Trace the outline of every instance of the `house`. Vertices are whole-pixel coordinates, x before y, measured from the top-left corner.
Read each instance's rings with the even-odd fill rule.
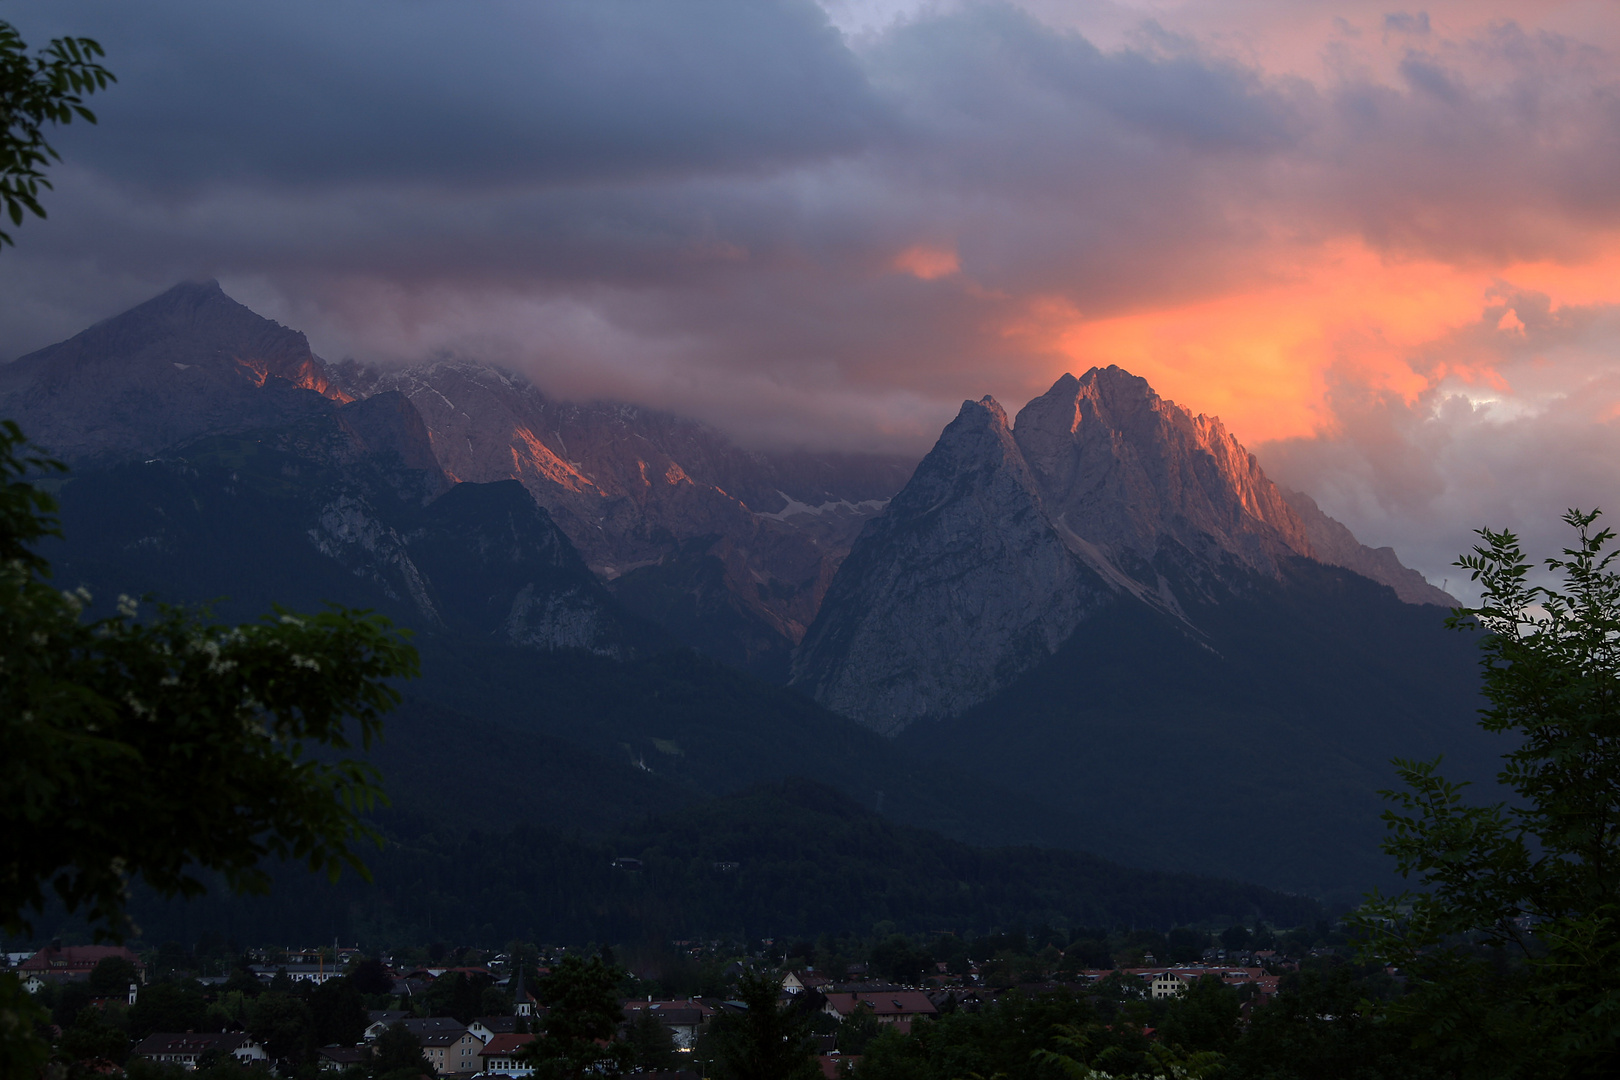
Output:
[[[519,1018],[515,1016],[486,1016],[474,1018],[468,1028],[486,1044],[493,1036],[501,1034],[512,1034],[517,1032]]]
[[[519,1051],[537,1036],[530,1034],[512,1034],[498,1034],[480,1050],[478,1057],[480,1070],[487,1075],[500,1075],[518,1077],[532,1075],[533,1065],[519,1056]]]
[[[796,995],[801,993],[808,989],[821,990],[828,986],[831,982],[831,978],[808,969],[789,971],[782,979],[782,989],[789,994]]]
[[[438,1075],[476,1072],[479,1067],[478,1052],[484,1048],[484,1043],[463,1024],[453,1018],[438,1017],[434,1018],[414,1018],[401,1021],[421,1044],[424,1056]]]
[[[918,1018],[931,1018],[938,1015],[938,1010],[926,992],[910,990],[888,990],[882,992],[860,991],[835,991],[826,993],[824,1012],[840,1020],[848,1019],[861,1009],[870,1010],[879,1023],[897,1025],[896,1030],[909,1033],[912,1021]]]
[[[622,1003],[627,1018],[633,1018],[635,1013],[645,1011],[656,1017],[668,1030],[677,1049],[691,1050],[703,1026],[717,1012],[714,1008],[694,999],[661,1001],[632,999]]]
[[[465,978],[482,977],[492,982],[494,981],[492,974],[488,968],[483,966],[475,965],[471,966],[460,966],[445,968],[438,972],[436,978],[449,974],[460,974]]]
[[[133,1048],[132,1055],[149,1059],[155,1062],[176,1064],[188,1070],[194,1070],[203,1055],[212,1051],[231,1056],[243,1065],[267,1060],[267,1056],[262,1046],[245,1032],[199,1033],[158,1033],[149,1036]]]
[[[1160,1000],[1178,997],[1184,994],[1191,980],[1185,977],[1184,972],[1166,971],[1153,974],[1150,986],[1150,995],[1153,1000]],[[1192,977],[1196,978],[1200,973],[1194,973]]]
[[[249,970],[263,982],[267,983],[271,981],[280,973],[285,972],[292,981],[312,983],[318,985],[343,974],[342,970],[331,963],[325,961],[314,963],[292,963],[277,965],[251,965]]]
[[[402,1010],[370,1010],[368,1014],[368,1025],[364,1032],[363,1038],[367,1041],[373,1041],[395,1023],[411,1018],[415,1014]]]
[[[17,966],[18,976],[26,982],[32,975],[42,982],[62,982],[86,979],[102,960],[112,957],[128,960],[134,967],[141,983],[145,982],[144,966],[138,956],[130,949],[120,946],[64,946],[54,943],[36,952]]]
[[[316,1061],[318,1068],[322,1071],[342,1072],[355,1065],[363,1065],[370,1060],[371,1048],[364,1046],[347,1047],[331,1046],[317,1050]]]

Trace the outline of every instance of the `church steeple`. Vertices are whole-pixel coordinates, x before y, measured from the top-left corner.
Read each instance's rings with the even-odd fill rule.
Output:
[[[533,1016],[533,999],[526,987],[524,968],[520,963],[512,991],[514,1015],[527,1018]]]

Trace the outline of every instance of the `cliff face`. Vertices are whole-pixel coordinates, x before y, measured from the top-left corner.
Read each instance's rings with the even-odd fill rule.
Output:
[[[1429,597],[1404,576],[1413,574],[1358,545],[1342,526],[1316,511],[1307,524],[1246,450],[1215,419],[1195,415],[1155,394],[1145,381],[1114,367],[1063,378],[1021,410],[1011,429],[1000,406],[989,398],[965,404],[906,487],[864,531],[828,589],[826,600],[795,658],[792,681],[823,703],[888,734],[922,718],[953,716],[991,697],[1057,653],[1077,628],[1115,603],[1144,605],[1174,619],[1194,641],[1204,633],[1186,613],[1192,600],[1207,604],[1256,578],[1280,584],[1296,560],[1318,558],[1312,532],[1331,540],[1331,562],[1375,578],[1403,581],[1406,599]]]
[[[406,430],[378,420],[399,409],[411,438],[384,448],[401,455],[402,476],[428,476],[421,496],[432,497],[452,483],[517,480],[548,513],[598,577],[635,612],[675,628],[683,640],[727,662],[785,680],[788,655],[817,611],[826,587],[860,529],[904,483],[914,462],[893,456],[749,452],[701,424],[653,410],[612,402],[577,404],[552,400],[520,376],[476,363],[446,362],[386,370],[322,362],[302,334],[260,317],[209,283],[182,285],[62,342],[0,367],[0,415],[17,419],[34,441],[78,467],[150,459],[201,438],[282,427],[323,418],[349,402],[339,419],[360,446]]]
[[[825,589],[860,528],[906,480],[909,461],[874,455],[761,454],[742,450],[707,426],[652,410],[615,403],[570,403],[553,400],[520,376],[470,362],[443,362],[405,369],[341,368],[344,385],[365,396],[394,390],[409,398],[426,419],[437,459],[449,476],[464,481],[518,480],[551,515],[595,571],[632,610],[675,629],[685,641],[731,663],[776,678],[785,677],[787,656],[819,609]]]
[[[1170,540],[1215,563],[1230,560],[1270,573],[1278,557],[1313,554],[1302,523],[1253,458],[1215,419],[1196,415],[1159,397],[1144,380],[1115,367],[1089,370],[1080,380],[1067,374],[1018,413],[1014,435],[1038,482],[1050,518],[1122,563],[1151,562]]]
[[[794,682],[828,706],[890,734],[922,716],[946,714],[995,692],[1050,654],[1112,592],[1089,566],[1075,557],[1044,514],[1037,485],[998,403],[989,398],[965,404],[905,488],[867,529],[840,570],[794,667]]]

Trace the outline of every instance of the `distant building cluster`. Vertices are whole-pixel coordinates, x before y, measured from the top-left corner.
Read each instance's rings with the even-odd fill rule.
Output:
[[[486,955],[469,951],[457,954],[463,963],[425,964],[363,959],[357,948],[250,950],[231,977],[313,994],[331,979],[355,973],[361,961],[371,965],[375,1000],[385,998],[399,1007],[369,1011],[361,1037],[351,1045],[323,1045],[314,1054],[318,1069],[336,1074],[373,1062],[386,1035],[401,1028],[408,1033],[435,1074],[446,1077],[526,1077],[535,1071],[524,1050],[544,1029],[547,1010],[534,992],[533,976],[550,974],[545,966],[524,966],[505,953],[474,964],[468,959]],[[1033,982],[1009,981],[995,962],[927,962],[911,985],[875,978],[867,963],[839,963],[837,975],[806,965],[793,967],[781,956],[780,1003],[822,1020],[820,1030],[844,1030],[852,1022],[903,1034],[950,1011],[982,1009],[1013,990],[1029,995],[1058,991],[1111,994],[1122,1000],[1164,1001],[1182,996],[1200,979],[1212,978],[1243,993],[1245,1010],[1276,995],[1282,975],[1298,962],[1271,949],[1252,951],[1209,948],[1198,962],[1160,964],[1148,953],[1135,966],[1073,969]],[[134,978],[115,994],[101,992],[90,1000],[101,1007],[134,1007],[147,980],[147,965],[135,951],[119,946],[66,946],[56,942],[33,953],[9,954],[6,958],[32,993],[51,985],[87,981],[106,961],[123,961]],[[273,1063],[266,1047],[247,1030],[156,1032],[139,1039],[130,1055],[188,1070],[228,1057],[246,1065]],[[714,996],[649,997],[620,1000],[626,1031],[651,1019],[661,1026],[678,1060],[694,1054],[715,1017],[744,1008],[741,1003]],[[498,987],[510,1013],[477,1016],[466,1022],[444,1015],[425,1015],[436,984],[456,974],[480,987]],[[846,1076],[859,1057],[838,1054],[834,1035],[819,1036],[822,1068],[828,1078]],[[743,962],[698,941],[671,942],[678,953],[719,960],[728,979],[743,971]],[[226,976],[202,976],[198,982],[223,992]],[[694,1080],[698,1073],[677,1071],[666,1076]]]

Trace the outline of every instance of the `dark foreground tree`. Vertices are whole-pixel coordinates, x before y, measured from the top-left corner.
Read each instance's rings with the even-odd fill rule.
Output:
[[[85,908],[100,938],[120,939],[129,929],[124,908],[136,877],[162,896],[195,896],[205,891],[203,874],[216,872],[232,892],[266,893],[272,880],[264,864],[270,857],[295,861],[335,878],[346,865],[365,875],[356,847],[377,834],[361,818],[382,794],[375,769],[363,762],[329,755],[379,736],[382,715],[400,700],[390,681],[417,673],[417,653],[381,617],[338,609],[311,616],[278,611],[254,624],[230,627],[175,607],[158,605],[142,620],[135,600],[120,596],[115,614],[87,619],[88,592],[54,589],[37,542],[58,534],[54,500],[31,479],[62,466],[30,451],[15,423],[0,421],[0,929],[10,935],[26,934],[49,889],[69,911]],[[41,1014],[9,973],[0,976],[0,1075],[34,1075],[49,1052],[38,1032]]]
[[[133,962],[122,956],[107,956],[98,962],[88,979],[89,986],[99,996],[113,996],[126,991],[129,986],[141,980]]]
[[[42,908],[47,885],[69,910],[87,908],[102,937],[121,937],[129,882],[138,876],[163,896],[196,896],[205,890],[201,872],[217,871],[233,892],[265,893],[270,885],[267,857],[298,860],[335,878],[345,865],[365,874],[355,844],[376,835],[360,818],[381,794],[376,771],[363,761],[315,757],[312,751],[351,748],[349,728],[366,747],[380,732],[382,715],[400,699],[390,680],[416,674],[416,653],[381,617],[341,610],[301,616],[279,611],[254,624],[226,627],[179,608],[160,605],[142,621],[136,601],[122,596],[116,615],[86,620],[87,593],[58,591],[47,583],[48,566],[32,545],[57,531],[51,497],[27,480],[27,472],[55,464],[29,453],[15,424],[0,421],[0,926],[13,935],[29,930],[26,910]]]
[[[38,192],[51,186],[42,171],[50,161],[61,159],[44,137],[45,126],[70,124],[75,117],[94,124],[95,118],[82,99],[116,80],[96,59],[104,55],[99,43],[87,38],[58,38],[36,55],[31,55],[24,41],[12,25],[0,19],[0,208],[13,225],[21,225],[26,212],[45,217]],[[44,1066],[50,1050],[36,1030],[44,1015],[13,976],[0,974],[0,1076],[31,1075]],[[0,561],[11,562],[15,543],[0,551]],[[0,248],[14,241],[8,232],[0,228]],[[7,888],[6,868],[0,866],[0,890]]]
[[[1513,533],[1482,530],[1483,543],[1459,562],[1482,587],[1483,604],[1454,614],[1450,624],[1483,632],[1484,729],[1504,735],[1510,747],[1498,779],[1514,794],[1511,801],[1476,807],[1464,803],[1464,787],[1438,775],[1439,762],[1396,762],[1406,790],[1386,793],[1398,806],[1384,815],[1392,833],[1384,846],[1421,890],[1393,897],[1373,896],[1359,914],[1372,956],[1400,965],[1411,978],[1411,991],[1392,1006],[1392,1019],[1414,1031],[1415,1049],[1457,1077],[1541,1077],[1620,1076],[1620,575],[1614,571],[1613,531],[1596,527],[1598,513],[1568,513],[1576,544],[1545,564],[1559,582],[1532,586],[1531,567]]]
[[[743,1013],[717,1017],[712,1023],[717,1075],[727,1080],[811,1080],[820,1074],[808,1017],[792,1005],[779,1007],[780,982],[768,973],[749,971],[739,979],[738,998],[747,1007]]]
[[[10,24],[0,20],[0,205],[13,225],[21,225],[26,212],[43,218],[46,214],[38,198],[40,191],[51,187],[42,169],[60,156],[43,136],[46,125],[66,125],[77,117],[93,124],[96,118],[82,100],[116,79],[96,61],[104,52],[98,43],[88,38],[57,38],[36,54],[30,54],[20,35]],[[13,242],[11,235],[0,229],[0,247]]]
[[[396,1022],[380,1035],[374,1046],[370,1066],[370,1075],[378,1080],[415,1080],[418,1076],[433,1076],[433,1069],[423,1053],[420,1042],[403,1023]]]
[[[676,1046],[669,1029],[651,1009],[638,1009],[627,1026],[625,1038],[631,1054],[630,1062],[635,1068],[646,1071],[663,1071],[675,1069],[676,1060]]]
[[[583,1076],[617,1077],[625,1071],[632,1055],[629,1047],[617,1035],[624,1016],[619,1003],[619,988],[626,972],[597,955],[588,959],[570,954],[553,966],[551,974],[539,982],[538,995],[549,1010],[541,1026],[541,1036],[527,1045],[524,1052],[539,1077],[573,1080]]]

